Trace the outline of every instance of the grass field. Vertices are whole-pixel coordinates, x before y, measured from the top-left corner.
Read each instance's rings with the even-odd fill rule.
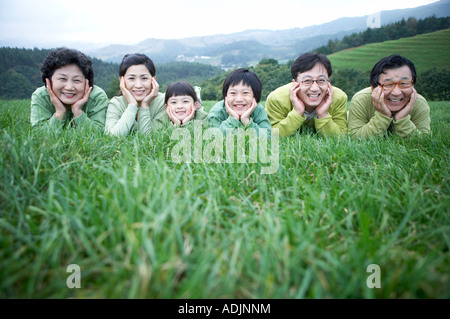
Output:
[[[51,134],[29,128],[29,101],[0,101],[0,298],[375,298],[450,298],[450,175],[449,170],[450,102],[430,102],[433,136],[407,139],[398,138],[361,140],[346,138],[321,138],[315,135],[299,135],[279,140],[279,170],[273,174],[260,174],[261,163],[179,164],[172,162],[169,151],[176,143],[163,134],[117,138],[94,131],[78,129]],[[69,289],[67,267],[72,264],[80,265],[81,288]],[[381,288],[369,288],[367,266],[379,264]]]
[[[361,47],[341,51],[328,56],[333,66],[333,70],[348,69],[356,69],[369,72],[380,59],[394,53],[402,55],[414,62],[418,74],[429,69],[434,68],[440,70],[443,68],[450,70],[450,29],[440,31],[392,41],[387,41],[380,43],[367,44]]]

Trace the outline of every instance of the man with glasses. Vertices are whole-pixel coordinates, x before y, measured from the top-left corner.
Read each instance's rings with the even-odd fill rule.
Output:
[[[324,54],[306,53],[296,59],[291,67],[291,71],[293,82],[278,88],[269,94],[266,103],[266,110],[273,129],[278,127],[280,136],[289,136],[298,131],[304,131],[311,130],[318,133],[322,136],[338,135],[347,133],[347,95],[340,89],[331,85],[329,78],[332,74],[331,62]]]
[[[349,123],[349,134],[358,137],[383,136],[387,134],[395,134],[402,137],[410,136],[414,133],[430,133],[430,109],[426,100],[416,92],[414,85],[416,82],[416,71],[413,63],[405,57],[396,54],[384,58],[377,62],[373,68],[370,75],[370,81],[371,87],[366,88],[356,93],[352,99],[350,106],[348,119]]]

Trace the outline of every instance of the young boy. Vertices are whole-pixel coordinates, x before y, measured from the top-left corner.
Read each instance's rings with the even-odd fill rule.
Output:
[[[208,120],[209,126],[219,128],[225,135],[228,130],[233,130],[239,128],[247,129],[251,128],[255,129],[258,136],[260,129],[265,129],[268,137],[271,135],[271,125],[267,116],[264,106],[259,103],[261,98],[262,86],[261,82],[256,73],[244,68],[239,68],[230,73],[223,84],[222,94],[224,99],[213,106],[208,115]]]

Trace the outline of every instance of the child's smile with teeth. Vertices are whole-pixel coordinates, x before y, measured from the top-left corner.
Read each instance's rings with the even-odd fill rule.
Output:
[[[241,117],[252,105],[254,97],[253,91],[251,87],[243,84],[242,82],[234,86],[230,86],[227,93],[227,99],[228,105],[230,105],[233,110]]]
[[[237,109],[241,109],[240,110],[244,109],[246,105],[244,104],[245,105],[240,104],[237,104],[233,106]]]
[[[191,113],[195,108],[195,102],[193,98],[191,96],[187,95],[181,95],[179,96],[173,96],[168,99],[167,106],[171,108],[173,113],[178,120],[182,121],[191,114]]]

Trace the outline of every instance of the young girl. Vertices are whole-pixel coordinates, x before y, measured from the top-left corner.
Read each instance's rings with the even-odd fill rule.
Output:
[[[94,73],[91,61],[82,53],[76,50],[64,48],[58,48],[50,52],[43,62],[42,71],[42,79],[46,86],[38,88],[32,95],[31,100],[31,122],[32,126],[37,126],[44,125],[49,127],[58,129],[69,125],[77,127],[85,123],[93,124],[103,129],[108,101],[106,93],[99,87],[94,85]]]
[[[119,68],[120,84],[121,93],[116,97],[112,98],[109,103],[106,115],[105,131],[111,134],[118,135],[126,135],[133,131],[137,131],[143,133],[148,133],[153,129],[163,127],[169,122],[164,107],[164,94],[159,92],[159,85],[156,80],[156,70],[152,60],[143,54],[128,54],[124,56]]]
[[[271,125],[268,119],[267,114],[263,105],[259,104],[261,98],[262,84],[256,73],[244,68],[240,68],[233,71],[228,75],[224,82],[222,92],[224,99],[213,106],[208,115],[208,122],[211,127],[217,127],[226,135],[227,129],[246,128],[251,128],[255,129],[258,135],[260,128],[267,129],[267,136],[271,136]]]
[[[169,85],[165,94],[165,102],[167,115],[175,126],[182,126],[193,122],[190,120],[205,120],[208,114],[200,109],[199,108],[199,99],[192,85],[186,82],[176,82]]]

